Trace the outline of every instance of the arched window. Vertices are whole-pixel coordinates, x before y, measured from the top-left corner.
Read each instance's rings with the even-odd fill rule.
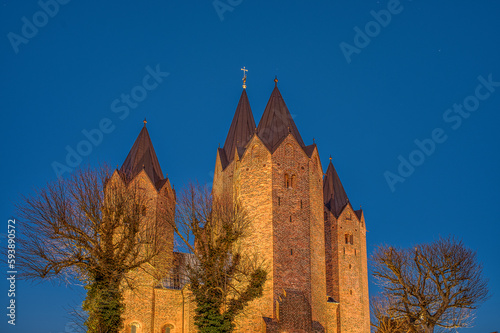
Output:
[[[292,145],[290,144],[286,144],[285,149],[285,155],[289,160],[293,160],[294,158],[294,150]]]
[[[287,188],[291,187],[291,180],[288,174],[285,174],[285,188]]]
[[[170,324],[166,324],[168,325],[165,325],[162,329],[161,333],[172,333],[173,331],[174,326]]]
[[[295,184],[295,175],[293,175],[285,174],[284,182],[285,188],[293,188]]]
[[[252,158],[258,158],[260,154],[259,153],[259,148],[260,148],[258,144],[254,144],[252,148],[251,153]]]
[[[345,243],[347,244],[351,244],[352,246],[353,242],[353,235],[351,234],[345,234]]]
[[[140,324],[136,322],[133,322],[130,326],[130,333],[138,333],[142,332],[140,330]]]

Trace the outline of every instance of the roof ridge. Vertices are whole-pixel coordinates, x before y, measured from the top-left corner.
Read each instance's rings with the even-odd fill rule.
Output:
[[[282,96],[276,84],[267,103],[267,104],[258,126],[257,131],[258,135],[271,152],[275,152],[274,151],[282,140],[290,133],[292,134],[300,146],[304,148],[305,145]]]
[[[345,206],[349,203],[349,199],[342,184],[342,183],[334,166],[330,158],[330,162],[325,176],[323,185],[324,203],[327,207],[337,218]]]
[[[243,148],[248,143],[255,131],[256,126],[255,122],[246,91],[246,89],[243,89],[230,127],[223,147],[228,165],[234,158],[235,148]]]
[[[139,134],[121,167],[120,171],[128,175],[132,178],[139,174],[144,169],[154,186],[160,181],[165,179],[164,178],[162,171],[146,126],[144,126]]]

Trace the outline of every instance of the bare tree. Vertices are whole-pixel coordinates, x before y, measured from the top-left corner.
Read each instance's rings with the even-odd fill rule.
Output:
[[[53,182],[29,196],[24,197],[17,208],[22,219],[24,232],[21,239],[22,251],[21,265],[24,278],[34,280],[58,279],[68,283],[82,282],[88,292],[82,308],[88,312],[87,327],[89,332],[118,332],[122,325],[121,315],[123,311],[122,287],[126,285],[133,286],[133,274],[126,274],[135,269],[143,269],[145,263],[152,263],[158,254],[164,251],[165,242],[159,238],[164,234],[161,230],[167,226],[167,219],[146,219],[147,202],[145,194],[135,182],[122,175],[113,177],[106,167],[96,169],[87,168],[75,172],[68,178]]]
[[[177,206],[176,221],[172,221],[176,233],[181,240],[183,245],[195,258],[188,267],[187,273],[196,306],[195,323],[200,332],[232,332],[235,328],[235,319],[244,309],[250,301],[262,296],[263,287],[267,277],[267,272],[257,258],[250,253],[248,249],[243,249],[241,245],[248,232],[251,220],[239,203],[227,198],[213,198],[209,190],[201,186],[191,184],[177,196]]]
[[[477,261],[476,253],[452,237],[438,239],[432,243],[418,245],[410,249],[399,249],[387,246],[377,248],[372,258],[373,264],[373,273],[382,289],[382,296],[391,301],[387,309],[389,315],[394,319],[404,319],[410,332],[434,332],[434,328],[447,329],[452,329],[468,327],[472,324],[474,317],[474,310],[488,298],[487,280],[482,276],[482,265]]]
[[[408,332],[408,326],[404,317],[399,314],[396,310],[397,307],[394,306],[395,302],[394,298],[380,297],[373,297],[370,301],[370,307],[372,319],[371,323],[372,327],[372,332],[377,333],[404,333]]]

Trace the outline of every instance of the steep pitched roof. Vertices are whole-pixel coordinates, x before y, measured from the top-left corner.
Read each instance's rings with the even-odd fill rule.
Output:
[[[243,90],[238,104],[225,142],[223,147],[226,159],[226,165],[234,159],[235,148],[243,148],[248,143],[255,131],[256,126],[247,95],[246,91],[244,88]]]
[[[342,210],[349,202],[349,200],[338,175],[331,161],[331,159],[323,182],[324,201],[325,205],[334,215],[338,217],[342,211]]]
[[[286,105],[277,86],[277,80],[275,80],[275,87],[270,97],[262,117],[259,123],[257,131],[258,135],[271,152],[275,150],[284,138],[290,133],[295,137],[300,146],[305,147],[305,145]]]
[[[363,213],[362,209],[358,209],[360,210],[356,210],[355,213],[358,218],[358,220],[361,220],[361,218],[363,214]]]
[[[313,152],[314,152],[315,147],[316,149],[316,145],[314,142],[313,144],[308,146],[304,147],[304,151],[308,157],[311,157]]]
[[[120,172],[124,173],[131,177],[135,176],[144,169],[154,185],[161,184],[164,179],[154,148],[145,124],[120,169]]]

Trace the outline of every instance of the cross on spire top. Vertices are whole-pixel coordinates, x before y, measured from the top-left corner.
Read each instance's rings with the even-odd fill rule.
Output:
[[[246,79],[247,77],[246,72],[248,72],[248,71],[245,66],[242,68],[241,69],[243,72],[243,80],[242,78],[243,84],[242,86],[245,90],[246,88]]]

